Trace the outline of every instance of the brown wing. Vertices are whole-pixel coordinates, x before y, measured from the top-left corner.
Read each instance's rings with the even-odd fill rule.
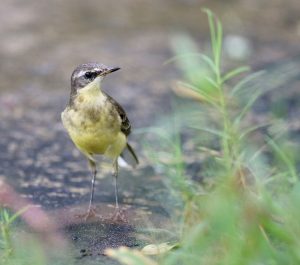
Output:
[[[121,131],[127,136],[130,134],[131,130],[131,125],[129,120],[127,116],[125,111],[118,102],[113,99],[112,97],[105,93],[105,94],[110,102],[115,106],[118,113],[121,119]],[[133,167],[135,168],[139,162],[139,161],[132,147],[127,143],[127,145],[125,149],[123,151],[121,155],[122,158],[129,164]]]
[[[118,113],[121,119],[121,130],[127,137],[130,134],[131,130],[131,125],[129,120],[127,116],[125,111],[119,103],[110,96],[109,95],[105,93],[105,94],[110,102],[115,106]]]

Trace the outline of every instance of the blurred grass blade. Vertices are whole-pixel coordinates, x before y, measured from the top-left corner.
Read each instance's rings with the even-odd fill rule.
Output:
[[[171,42],[173,50],[174,50],[175,54],[179,54],[174,60],[186,76],[189,78],[193,77],[193,76],[197,71],[203,67],[201,63],[198,59],[197,56],[187,56],[190,54],[199,54],[199,52],[195,43],[191,38],[185,35],[179,35],[175,37],[174,37]]]
[[[232,97],[236,95],[239,91],[240,90],[249,82],[261,76],[266,72],[264,71],[260,71],[249,75],[244,78],[234,86],[229,95]]]
[[[220,151],[218,150],[211,149],[203,146],[200,146],[198,149],[202,152],[203,152],[210,155],[210,156],[217,157],[221,157],[222,155]]]
[[[246,66],[242,66],[244,67],[240,67],[232,70],[226,74],[224,76],[222,79],[222,83],[226,82],[226,81],[235,77],[240,74],[245,72],[250,71],[250,67]]]
[[[292,161],[288,156],[278,145],[273,139],[267,136],[266,137],[266,138],[268,145],[272,147],[272,149],[276,152],[278,156],[286,166],[289,171],[291,178],[292,182],[295,183],[298,181],[297,171],[296,170],[294,165]]]
[[[184,53],[181,53],[165,61],[164,64],[165,65],[176,62],[177,61],[181,59],[185,59],[191,57],[200,57],[201,55],[201,53],[197,52],[188,52]]]
[[[216,18],[217,22],[217,38],[216,59],[216,63],[215,63],[218,69],[220,68],[220,65],[222,53],[222,46],[223,32],[222,25],[220,21]]]
[[[165,61],[164,65],[175,62],[185,59],[185,60],[188,59],[190,60],[192,56],[193,59],[197,57],[199,57],[199,59],[204,61],[210,68],[213,72],[216,72],[216,68],[214,63],[207,55],[197,52],[184,52],[186,53],[181,53],[175,56],[174,56],[170,59],[166,61]]]
[[[211,78],[207,76],[205,76],[204,79],[210,83],[213,87],[218,88],[218,84]]]
[[[236,126],[240,123],[242,119],[247,113],[256,101],[263,93],[262,91],[258,90],[257,90],[249,100],[246,105],[242,110],[239,115],[238,115],[234,121],[234,125]]]
[[[3,209],[2,214],[2,220],[3,224],[9,224],[9,218],[10,220],[9,215],[9,214],[7,209]]]
[[[264,144],[258,149],[256,151],[252,156],[250,159],[250,161],[253,161],[264,152],[266,148],[268,144],[269,143],[266,143]],[[272,139],[275,140],[281,136],[279,135],[275,135],[277,136],[273,136]]]
[[[10,217],[10,222],[13,222],[20,216],[25,212],[32,206],[29,205],[21,209]]]
[[[200,94],[202,98],[208,102],[213,105],[217,108],[218,108],[220,107],[216,104],[215,100],[216,102],[215,98],[214,98],[205,91],[200,89],[200,88],[197,87],[187,83],[181,82],[178,83],[180,84],[195,91]]]
[[[203,11],[204,12],[207,14],[208,18],[209,28],[210,32],[211,40],[212,49],[214,57],[215,57],[216,53],[216,37],[216,33],[214,21],[213,14],[210,9],[204,8]]]
[[[207,64],[211,69],[214,73],[217,73],[216,65],[214,63],[211,58],[210,58],[204,54],[200,54],[202,60],[206,62]]]
[[[199,92],[194,90],[195,89],[187,88],[187,87],[182,85],[182,83],[178,82],[176,82],[172,87],[173,92],[178,96],[183,98],[187,98],[192,99],[198,101],[204,102],[206,101],[205,97],[201,96]]]
[[[239,138],[241,140],[249,134],[253,132],[254,131],[258,130],[258,129],[272,125],[272,122],[267,122],[267,123],[256,125],[248,128],[243,132],[241,132],[241,134]]]
[[[220,69],[219,71],[220,66],[222,47],[222,42],[223,34],[222,25],[221,23],[214,15],[209,9],[204,8],[203,11],[207,14],[208,18],[210,33],[211,39],[211,43],[214,59],[214,63],[217,71],[216,74],[218,80],[220,76]]]
[[[228,137],[224,135],[224,132],[223,132],[209,128],[203,127],[202,126],[197,124],[192,124],[194,125],[190,125],[190,128],[192,128],[206,132],[207,132],[211,134],[215,135],[219,137]]]

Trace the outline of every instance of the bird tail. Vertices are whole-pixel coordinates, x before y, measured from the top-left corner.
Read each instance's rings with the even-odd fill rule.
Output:
[[[128,164],[134,168],[138,165],[139,161],[137,156],[134,151],[132,147],[127,143],[127,145],[121,154],[121,158]]]

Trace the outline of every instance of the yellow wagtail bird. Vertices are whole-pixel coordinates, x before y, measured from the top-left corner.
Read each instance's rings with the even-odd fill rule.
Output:
[[[95,215],[92,205],[94,196],[95,181],[97,173],[97,155],[103,155],[112,160],[113,168],[113,174],[115,182],[115,217],[120,215],[118,200],[118,187],[117,183],[118,173],[118,160],[119,156],[123,157],[125,161],[135,167],[138,163],[138,159],[132,148],[127,141],[127,137],[131,131],[131,125],[123,108],[111,97],[101,89],[101,82],[106,75],[121,69],[118,67],[111,68],[99,63],[86,63],[78,66],[73,72],[71,78],[71,90],[69,102],[66,108],[61,114],[62,122],[74,144],[87,158],[92,169],[93,173],[89,206],[87,214],[87,218]]]

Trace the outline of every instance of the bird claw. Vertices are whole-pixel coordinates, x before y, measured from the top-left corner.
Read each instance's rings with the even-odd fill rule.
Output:
[[[90,208],[84,216],[85,221],[89,221],[87,220],[92,219],[96,217],[96,212],[94,208]]]
[[[118,208],[117,208],[113,214],[111,218],[112,221],[117,222],[128,223],[128,220],[126,216],[124,211]]]
[[[95,209],[96,208],[90,208],[86,213],[82,214],[77,214],[76,216],[77,218],[81,218],[84,219],[85,222],[90,221],[88,220],[94,219],[97,215]]]

